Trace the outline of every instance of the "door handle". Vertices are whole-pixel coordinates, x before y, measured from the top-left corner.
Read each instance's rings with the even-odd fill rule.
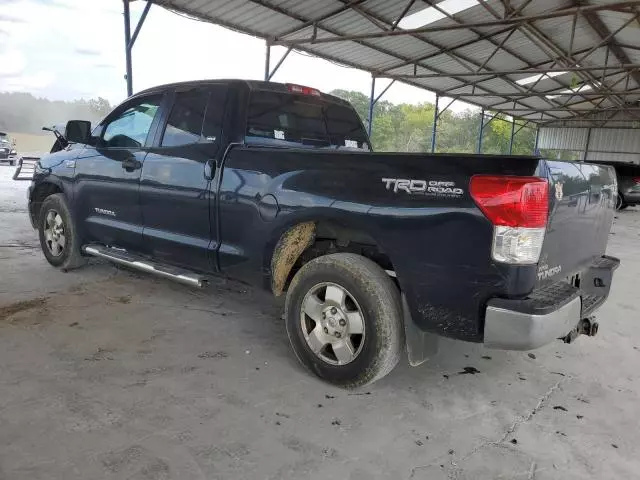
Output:
[[[130,157],[125,159],[122,161],[122,168],[129,172],[139,169],[142,167],[142,163],[134,157]]]

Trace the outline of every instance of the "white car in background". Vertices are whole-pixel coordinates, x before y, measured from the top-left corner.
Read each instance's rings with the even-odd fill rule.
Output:
[[[10,141],[9,137],[6,133],[0,132],[0,163],[5,162],[12,166],[16,165],[18,158],[17,152],[14,145]]]

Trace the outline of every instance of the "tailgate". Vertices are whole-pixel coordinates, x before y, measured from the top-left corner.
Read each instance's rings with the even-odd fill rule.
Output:
[[[608,166],[558,161],[545,161],[550,182],[549,194],[550,198],[548,224],[538,269],[538,285],[545,284],[578,274],[593,263],[594,259],[604,255],[614,215],[615,198],[617,190],[614,168]]]

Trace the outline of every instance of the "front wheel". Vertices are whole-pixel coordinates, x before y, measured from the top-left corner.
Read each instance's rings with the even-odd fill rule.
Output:
[[[62,194],[54,194],[49,196],[43,201],[38,220],[39,236],[42,250],[47,261],[53,266],[66,270],[70,270],[78,267],[85,263],[80,250],[80,242],[73,219],[67,205],[65,198]]]
[[[616,210],[621,211],[619,210],[624,210],[628,205],[624,200],[624,198],[620,192],[618,192],[616,203]]]
[[[356,254],[339,253],[319,257],[305,264],[296,274],[287,293],[285,312],[287,332],[295,354],[304,365],[322,379],[341,387],[354,388],[371,383],[389,373],[398,362],[403,349],[404,335],[400,294],[398,288],[382,268],[372,261]]]

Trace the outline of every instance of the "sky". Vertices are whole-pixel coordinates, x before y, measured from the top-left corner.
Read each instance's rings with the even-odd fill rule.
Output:
[[[126,96],[122,0],[0,0],[0,91],[25,91],[41,97],[59,100],[87,99],[100,96],[106,98],[113,104],[120,103]],[[264,74],[265,50],[264,41],[210,24],[188,19],[153,5],[133,49],[133,72],[134,92],[156,85],[177,81],[210,78],[231,78],[262,79]],[[371,77],[367,72],[339,66],[323,60],[292,52],[271,80],[278,82],[288,82],[311,86],[327,92],[337,88],[360,91],[369,96]],[[395,103],[434,102],[434,94],[409,86],[395,83],[382,98]],[[137,1],[131,3],[133,31],[145,3]],[[270,61],[273,67],[285,51],[284,47],[273,47]],[[381,92],[389,80],[377,80],[377,92]],[[459,111],[470,106],[457,101],[452,108]]]

